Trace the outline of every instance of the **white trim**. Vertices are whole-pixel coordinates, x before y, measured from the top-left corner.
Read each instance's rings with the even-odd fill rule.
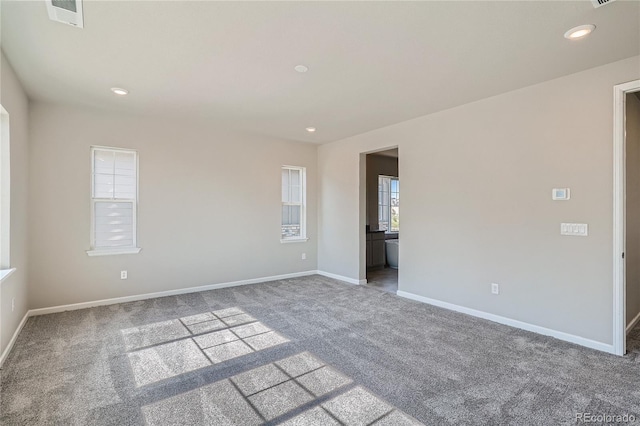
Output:
[[[308,240],[307,235],[307,203],[306,194],[307,190],[306,171],[306,167],[298,166],[283,165],[280,170],[289,170],[289,179],[291,175],[291,170],[296,170],[300,172],[301,185],[300,186],[300,202],[297,203],[289,201],[290,202],[282,202],[282,206],[300,206],[300,237],[285,238],[281,238],[281,243],[290,242],[300,242],[300,240]],[[288,185],[289,199],[291,200],[291,185]]]
[[[11,261],[11,183],[11,130],[10,115],[2,105],[0,105],[0,267],[10,269]]]
[[[640,79],[614,86],[613,137],[613,346],[615,355],[624,355],[626,351],[626,317],[625,262],[621,254],[625,252],[625,126],[625,94],[640,90]]]
[[[613,353],[613,345],[607,344],[578,336],[555,330],[550,329],[501,316],[481,311],[426,297],[403,291],[397,291],[398,296],[454,311],[506,325],[528,331],[553,337],[562,340],[598,350],[609,353]]]
[[[22,329],[26,323],[27,319],[31,316],[31,311],[27,311],[24,316],[14,333],[12,337],[7,346],[0,356],[0,367],[1,369],[4,362],[8,356],[16,341],[18,336],[22,330]]]
[[[34,309],[30,311],[30,316],[42,315],[67,311],[83,309],[99,306],[109,305],[143,300],[198,292],[230,287],[252,284],[306,276],[315,275],[317,271],[313,270],[301,272],[265,277],[208,285],[172,290],[150,293],[99,300],[44,308]]]
[[[637,314],[635,318],[633,318],[627,326],[626,329],[626,334],[628,334],[640,321],[640,313]]]
[[[365,279],[360,280],[327,272],[318,270],[317,273],[319,275],[338,280],[343,281],[350,284],[358,285],[362,285],[367,283],[367,280]]]
[[[95,256],[113,255],[130,254],[136,254],[140,252],[142,248],[134,247],[136,248],[131,248],[109,249],[98,249],[90,250],[86,251],[87,255],[92,257]]]
[[[9,268],[11,269],[6,269],[0,270],[0,282],[4,281],[6,279],[16,271],[16,268]]]
[[[297,243],[306,242],[310,239],[308,238],[291,238],[287,239],[281,239],[280,242],[283,243]]]

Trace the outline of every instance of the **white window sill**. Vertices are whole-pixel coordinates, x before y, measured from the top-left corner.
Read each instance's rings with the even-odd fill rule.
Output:
[[[88,256],[96,256],[113,255],[132,254],[136,254],[140,252],[141,248],[136,247],[134,248],[130,248],[108,249],[99,249],[86,251]]]
[[[308,238],[290,238],[286,239],[281,239],[280,242],[283,243],[297,243],[306,242],[310,239]]]
[[[12,269],[8,269],[0,270],[0,282],[4,281],[7,278],[16,271],[16,268],[10,268]]]

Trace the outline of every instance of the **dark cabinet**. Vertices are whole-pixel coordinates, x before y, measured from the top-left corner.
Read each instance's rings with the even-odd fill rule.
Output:
[[[367,269],[383,268],[385,265],[385,231],[373,231],[366,234],[366,251]]]

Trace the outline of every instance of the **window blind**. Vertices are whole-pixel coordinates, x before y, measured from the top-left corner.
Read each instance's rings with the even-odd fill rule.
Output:
[[[134,247],[133,208],[133,202],[129,201],[123,202],[111,202],[97,201],[94,203],[95,225],[95,231],[94,240],[96,248],[105,247]]]
[[[300,238],[304,237],[304,190],[304,168],[290,167],[282,167],[282,222],[281,239]]]
[[[110,248],[136,247],[136,231],[137,177],[137,163],[136,152],[124,150],[93,148],[93,186],[92,190],[93,214],[93,249]]]
[[[123,199],[134,200],[136,197],[136,152],[130,152],[95,149],[94,154],[94,180],[93,197],[103,199]]]

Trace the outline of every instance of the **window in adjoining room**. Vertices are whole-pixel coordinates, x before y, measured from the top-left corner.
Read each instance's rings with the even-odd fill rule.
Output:
[[[389,232],[399,232],[399,179],[394,177],[379,175],[378,207],[379,229]]]

